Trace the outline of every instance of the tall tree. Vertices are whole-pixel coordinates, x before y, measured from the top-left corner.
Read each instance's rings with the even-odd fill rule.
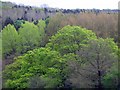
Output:
[[[2,30],[2,42],[3,50],[2,51],[4,56],[5,56],[13,52],[16,52],[17,41],[18,39],[18,34],[14,26],[9,24]]]
[[[96,88],[94,87],[99,88],[103,88],[103,82],[102,82],[103,80],[104,74],[105,76],[108,71],[110,67],[111,68],[114,62],[115,64],[118,61],[117,54],[118,49],[116,44],[112,41],[114,40],[108,39],[103,39],[99,38],[101,39],[97,39],[91,40],[89,41],[88,45],[83,46],[81,49],[76,52],[76,53],[79,57],[78,61],[81,63],[78,63],[77,61],[70,64],[69,64],[72,69],[74,68],[75,70],[71,72],[74,75],[71,75],[69,80],[73,83],[73,86],[78,87],[84,88],[86,87],[90,88],[91,87]]]
[[[9,17],[7,17],[4,23],[4,26],[3,27],[8,25],[9,24],[13,24],[14,23],[12,19]]]
[[[37,25],[39,30],[40,40],[40,46],[44,46],[45,44],[45,35],[46,37],[45,32],[46,24],[44,20],[39,20]]]
[[[38,47],[40,42],[39,41],[40,37],[38,29],[38,27],[32,23],[26,21],[23,25],[22,23],[22,25],[19,29],[18,31],[19,35],[18,43],[17,50],[19,54],[20,52],[23,53],[31,49],[35,49],[33,48]]]

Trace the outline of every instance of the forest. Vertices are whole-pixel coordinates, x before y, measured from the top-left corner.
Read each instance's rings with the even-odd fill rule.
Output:
[[[118,10],[89,10],[81,9],[72,10],[68,9],[68,10],[48,8],[40,8],[28,6],[22,6],[10,3],[3,2],[2,1],[3,5],[0,9],[2,11],[2,15],[0,15],[0,22],[1,26],[0,37],[0,52],[0,56],[2,59],[2,75],[2,88],[12,88],[16,90],[23,88],[46,88],[59,89],[64,88],[69,89],[86,88],[109,89],[116,89],[120,88],[120,84],[119,79],[120,72],[118,71],[119,65],[119,57],[120,57],[118,25],[119,25],[118,20],[119,20],[118,15]],[[5,14],[9,12],[11,14]]]

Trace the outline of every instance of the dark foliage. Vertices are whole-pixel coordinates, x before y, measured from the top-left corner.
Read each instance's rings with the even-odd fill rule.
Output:
[[[13,20],[9,17],[8,18],[7,17],[3,26],[3,29],[5,25],[6,26],[9,24],[13,25],[14,24]]]

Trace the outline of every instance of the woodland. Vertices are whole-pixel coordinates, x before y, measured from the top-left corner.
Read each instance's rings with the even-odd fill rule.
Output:
[[[17,90],[24,88],[48,88],[57,89],[66,88],[70,89],[83,88],[93,88],[104,89],[108,88],[115,89],[120,88],[120,84],[119,79],[120,72],[118,70],[120,53],[119,44],[119,32],[118,34],[119,19],[118,10],[105,10],[91,9],[93,10],[79,9],[72,10],[49,8],[41,8],[28,6],[24,6],[18,5],[8,2],[1,2],[2,4],[0,10],[2,10],[2,14],[0,14],[0,22],[1,26],[0,37],[0,50],[2,61],[2,84],[3,88],[13,88]]]

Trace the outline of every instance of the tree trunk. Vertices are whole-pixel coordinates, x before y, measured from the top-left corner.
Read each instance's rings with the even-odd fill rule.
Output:
[[[98,76],[98,88],[101,89],[102,87],[101,78],[102,74],[101,76],[100,64],[99,61],[100,63],[99,52],[97,55],[97,66],[98,72],[97,70]]]

